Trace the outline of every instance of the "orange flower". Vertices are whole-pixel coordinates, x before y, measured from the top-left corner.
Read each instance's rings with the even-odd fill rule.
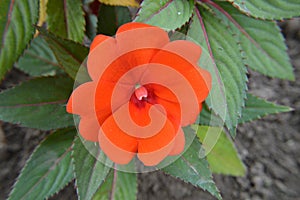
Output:
[[[117,32],[115,38],[102,35],[97,35],[91,45],[87,63],[88,71],[92,81],[82,84],[74,90],[67,105],[67,111],[81,116],[79,131],[83,138],[90,141],[99,142],[100,147],[111,160],[119,164],[126,164],[137,154],[138,158],[146,165],[151,166],[156,165],[169,155],[178,155],[184,150],[185,138],[181,127],[194,123],[202,107],[202,103],[207,96],[211,87],[211,78],[209,73],[197,65],[201,52],[201,48],[190,41],[179,40],[170,42],[168,34],[160,28],[140,23],[129,23],[120,27]]]

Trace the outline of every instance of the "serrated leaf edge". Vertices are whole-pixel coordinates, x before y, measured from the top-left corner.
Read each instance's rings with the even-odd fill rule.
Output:
[[[225,16],[241,33],[253,44],[260,50],[271,60],[276,63],[279,63],[275,60],[270,55],[269,57],[269,53],[265,51],[257,41],[250,35],[248,33],[229,13],[216,3],[215,3],[210,0],[208,0],[207,3],[208,4],[215,8]],[[257,71],[260,73],[258,70],[251,67],[246,63],[246,60],[248,60],[248,57],[244,56],[243,53],[246,53],[241,45],[241,41],[238,41],[237,43],[240,48],[241,57],[246,67],[249,67],[255,71]],[[285,38],[282,36],[280,28],[276,24],[272,19],[270,22],[273,22],[277,31],[278,31],[282,43],[285,44],[284,46],[284,50],[287,54],[287,50],[288,50],[285,42]],[[293,81],[294,81],[295,77],[291,78],[293,79],[285,78],[280,78],[281,79],[287,79]],[[276,77],[272,75],[268,75],[264,74],[264,75],[275,78],[279,78],[280,77]],[[233,30],[232,32],[233,33],[232,35],[233,37],[237,37]],[[288,59],[287,62],[291,63],[290,57],[288,55]],[[219,18],[215,15],[216,18],[221,19]]]
[[[193,13],[192,11],[188,19],[180,26],[176,28],[172,29],[168,29],[168,31],[174,31],[180,29],[186,25],[191,19],[193,15]],[[159,12],[160,12],[164,9],[171,3],[173,2],[173,0],[169,0],[165,5],[161,7],[159,11],[152,15],[150,18],[154,17],[152,16],[154,15]],[[142,1],[142,2],[139,9],[138,10],[138,11],[133,21],[137,20],[136,19],[139,15],[144,5],[144,1]],[[191,9],[193,9],[192,7]]]
[[[281,105],[277,104],[274,102],[269,101],[265,99],[258,97],[254,95],[250,94],[251,95],[262,101],[264,101],[264,103],[271,104],[273,106],[280,106],[288,108],[290,110],[282,111],[278,111],[271,113],[267,113],[267,112],[263,114],[257,116],[257,118],[253,120],[241,122],[239,122],[239,124],[243,124],[254,121],[257,119],[261,119],[269,115],[272,115],[281,113],[294,111],[294,109],[288,106]]]
[[[23,82],[18,83],[12,87],[8,88],[4,90],[0,91],[0,95],[8,91],[13,90],[17,87],[21,86],[21,85],[30,81],[33,80],[48,78],[55,78],[64,77],[64,75],[57,75],[55,76],[48,76],[32,77],[32,78],[27,80]],[[21,127],[37,129],[44,131],[52,131],[59,130],[56,128],[47,129],[41,128],[36,128],[24,126],[21,121],[12,121],[14,122],[9,122],[18,125]],[[62,126],[58,129],[70,128],[73,127],[68,125],[66,126]],[[62,102],[63,101],[67,101],[67,99],[58,101],[56,103]],[[44,105],[49,105],[53,104],[52,102],[48,104],[45,104],[41,103]],[[28,104],[21,104],[26,106],[30,104]],[[63,106],[63,104],[58,104],[61,105]],[[4,106],[0,106],[1,107],[6,107]]]
[[[80,140],[79,136],[75,136],[73,142],[72,141],[71,152],[71,161],[73,169],[74,178],[75,182],[75,187],[78,199],[78,200],[82,199],[81,198],[79,194],[77,179],[75,166],[75,162],[76,162],[74,158],[74,152],[75,140]],[[106,180],[108,175],[112,169],[111,167],[106,175],[102,181],[102,182],[99,186],[98,188],[100,188]],[[91,195],[92,199],[93,197],[97,191],[97,190]],[[97,160],[97,158],[95,163],[99,160]],[[95,165],[94,163],[94,168],[95,166]]]
[[[16,184],[18,183],[20,177],[23,173],[23,171],[27,166],[28,164],[31,160],[33,156],[40,147],[49,137],[50,136],[55,132],[59,130],[64,130],[62,129],[59,129],[55,130],[50,134],[45,137],[35,148],[27,160],[20,173],[16,179],[12,187],[13,188],[9,194],[8,199],[9,200],[10,200],[11,195],[14,193]],[[48,197],[46,196],[45,198],[47,199],[56,194],[60,191],[73,180],[71,179],[68,183],[60,188],[59,188],[57,192],[49,195]],[[70,153],[71,149],[71,145],[60,157],[64,156],[68,150]],[[53,164],[56,166],[59,164],[57,163]],[[48,174],[50,170],[51,171],[49,167],[49,170],[47,172]],[[71,129],[70,127],[69,129]]]
[[[239,4],[234,2],[234,0],[225,0],[232,4],[232,6],[239,10],[241,13],[246,15],[247,16],[251,17],[255,19],[264,20],[270,21],[275,20],[279,20],[290,19],[294,17],[298,17],[296,16],[289,15],[291,16],[284,18],[283,17],[279,18],[270,18],[262,17],[255,15],[253,15],[250,11],[248,12],[246,11],[242,8],[241,7]]]
[[[30,36],[31,39],[28,42],[25,46],[20,54],[21,55],[18,55],[14,63],[18,62],[18,61],[24,54],[25,50],[29,48],[29,45],[33,39],[35,34],[36,30],[34,27]],[[39,14],[40,6],[40,2],[38,1],[37,9],[37,13],[35,17],[36,18],[35,20],[35,24],[31,26],[36,26],[37,22],[38,24]],[[13,66],[9,67],[11,68],[5,69],[5,71],[3,77],[0,77],[0,84],[1,84],[5,77],[5,73],[6,74],[10,71],[12,70]],[[6,34],[4,33],[8,31],[7,30],[6,30],[5,29],[3,34]],[[0,54],[1,54],[2,48],[1,46],[0,50]],[[2,37],[1,39],[3,39]]]

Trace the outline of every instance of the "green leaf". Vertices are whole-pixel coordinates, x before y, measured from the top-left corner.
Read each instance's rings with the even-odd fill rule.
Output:
[[[86,148],[94,146],[94,143],[90,142],[86,144],[91,146],[84,146],[80,138],[75,138],[74,145],[72,151],[72,157],[74,168],[74,173],[76,182],[77,190],[78,195],[80,199],[88,200],[91,199],[99,187],[103,182],[107,176],[110,170],[112,165],[111,161],[107,160],[106,165],[99,161],[96,159],[101,159],[101,160],[107,156],[101,151],[97,152],[97,158],[90,154]]]
[[[113,36],[116,32],[119,26],[131,21],[131,15],[129,10],[127,7],[119,6],[110,6],[104,4],[100,6],[98,17],[98,33]]]
[[[208,163],[205,158],[201,157],[201,145],[196,137],[190,146],[180,158],[170,165],[162,169],[166,173],[171,175],[177,178],[179,178],[186,182],[190,183],[197,187],[199,187],[206,190],[219,199],[223,199],[222,198],[212,178],[211,170],[210,172],[209,168]],[[190,127],[184,129],[186,135],[190,134],[194,134]]]
[[[47,76],[54,75],[62,73],[62,71],[59,67],[59,65],[52,51],[46,42],[42,37],[38,36],[38,37],[34,38],[31,43],[29,47],[25,52],[23,56],[21,57],[16,65],[17,68],[32,76]]]
[[[284,18],[290,18],[298,16],[300,16],[300,5],[299,0],[266,0],[268,1],[262,0],[226,0],[230,2],[242,12],[248,15],[250,15],[257,18],[274,20],[272,19],[275,19],[280,20]]]
[[[212,73],[213,88],[209,98],[213,103],[206,101],[210,108],[224,120],[224,107],[226,108],[225,115],[225,123],[233,136],[235,135],[234,128],[238,123],[238,119],[241,115],[247,88],[246,81],[247,83],[246,68],[242,58],[238,43],[235,37],[232,37],[233,32],[231,27],[226,26],[223,19],[218,18],[212,13],[204,8],[198,7],[193,18],[193,22],[188,33],[188,36],[195,39],[202,46],[207,47],[208,51],[213,59],[213,68],[207,69]],[[222,100],[221,106],[217,104],[219,100]],[[224,95],[227,101],[223,102]],[[212,65],[208,65],[209,68]]]
[[[64,105],[68,99],[73,87],[73,81],[67,77],[45,77],[43,78],[38,78],[30,80],[19,85],[14,88],[6,90],[0,93],[0,119],[7,122],[20,124],[26,127],[48,130],[73,126],[74,124],[73,118],[71,114],[66,113],[66,109]]]
[[[84,33],[85,29],[85,24],[84,13],[82,7],[82,0],[48,0],[47,7],[47,18],[48,26],[50,31],[56,33],[58,36],[79,42],[83,42]]]
[[[246,105],[244,109],[243,108],[242,116],[239,120],[239,123],[243,123],[255,120],[270,114],[274,114],[282,112],[288,112],[292,110],[290,107],[278,105],[275,104],[259,98],[250,94],[247,95]]]
[[[273,114],[292,111],[290,107],[279,105],[272,103],[248,93],[247,98],[245,102],[245,106],[242,111],[242,115],[238,122],[239,124],[255,120],[268,115]],[[221,118],[215,114],[213,110],[209,110],[208,106],[204,103],[200,116],[199,124],[201,125],[214,126],[222,127],[223,126],[223,122]]]
[[[78,43],[58,37],[51,33],[39,27],[38,28],[38,29],[43,37],[46,41],[54,53],[61,67],[68,75],[74,79],[76,78],[76,75],[83,61],[84,61],[88,54],[88,48]],[[81,73],[82,76],[85,73]]]
[[[114,199],[119,200],[117,199],[136,200],[137,198],[137,177],[136,173],[129,173],[118,171],[115,169],[111,169],[111,170],[105,181],[100,187],[93,199],[96,200],[107,200]]]
[[[224,126],[225,118],[229,119],[228,112],[227,114],[228,106],[226,102],[225,90],[223,82],[219,71],[214,60],[210,59],[213,57],[211,49],[208,42],[207,34],[202,30],[203,22],[199,12],[196,10],[193,15],[193,17],[187,32],[187,39],[199,44],[202,46],[202,54],[199,62],[199,66],[209,71],[211,75],[212,81],[212,87],[208,96],[205,102],[206,102],[204,107],[200,114],[200,124],[205,125],[220,126]],[[232,128],[232,124],[230,120],[227,120],[227,127]],[[220,119],[218,119],[214,116],[219,116]],[[216,113],[215,115],[211,115],[211,113]]]
[[[222,119],[218,116],[215,114],[213,110],[209,110],[208,106],[205,104],[204,103],[202,110],[200,114],[199,123],[201,125],[214,126],[223,127],[224,123]]]
[[[10,195],[9,200],[22,200],[29,199],[27,200],[38,199],[46,199],[61,190],[68,183],[73,179],[73,171],[71,165],[71,147],[74,136],[76,133],[76,129],[69,129],[59,130],[49,135],[36,149],[31,156],[27,162],[20,175]]]
[[[275,22],[265,21],[254,19],[243,15],[235,9],[228,3],[219,3],[219,5],[213,4],[218,8],[214,10],[217,17],[222,19],[223,23],[231,27],[232,32],[233,30],[233,35],[238,40],[242,50],[245,54],[243,55],[245,64],[254,70],[266,75],[273,77],[285,79],[294,80],[293,68],[290,62],[283,36],[281,34],[280,30]]]
[[[174,0],[144,0],[141,5],[141,8],[138,13],[135,21],[139,22],[143,22],[151,25],[158,26],[168,31],[177,29],[184,25],[189,20],[192,15],[194,6],[194,0],[177,1],[179,0],[172,1]]]
[[[217,127],[199,126],[198,128],[197,135],[205,150],[207,144],[208,147],[212,141],[213,143],[214,141],[205,140],[208,134],[213,135],[220,135],[217,137],[217,141],[210,152],[207,152],[207,160],[213,173],[219,173],[228,175],[239,176],[245,176],[246,169],[244,165],[240,159],[236,149],[232,141],[227,137],[225,132],[223,132],[223,127]]]
[[[18,59],[26,47],[29,42],[32,38],[35,30],[33,25],[37,23],[39,11],[38,0],[25,0],[19,1],[5,0],[1,0],[0,7],[0,70],[0,80],[2,80],[7,71],[11,69],[13,65]]]

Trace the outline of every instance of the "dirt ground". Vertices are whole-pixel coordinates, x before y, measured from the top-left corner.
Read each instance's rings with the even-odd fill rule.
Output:
[[[295,70],[296,78],[295,82],[286,81],[275,79],[265,77],[255,72],[249,71],[249,91],[254,94],[272,101],[295,108],[292,112],[269,116],[259,121],[249,123],[239,127],[235,143],[248,170],[245,177],[234,177],[219,175],[214,176],[216,183],[220,190],[224,200],[259,200],[263,199],[268,200],[300,200],[300,112],[300,19],[295,19],[281,25],[286,38],[289,49],[289,53]],[[0,122],[0,200],[6,198],[19,172],[36,145],[42,140],[47,133]],[[167,176],[160,172],[154,172],[145,174],[139,174],[139,191],[137,200],[156,200],[160,199],[169,200],[194,200],[198,199],[209,200],[214,198],[207,193],[172,177]],[[14,69],[7,77],[5,81],[0,85],[0,90],[9,87],[29,77]],[[50,199],[76,199],[76,195],[73,182],[70,185]]]

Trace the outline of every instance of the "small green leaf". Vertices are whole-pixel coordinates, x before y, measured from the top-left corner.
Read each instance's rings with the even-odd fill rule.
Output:
[[[61,67],[68,75],[74,79],[75,79],[78,71],[83,61],[84,61],[88,54],[88,48],[78,43],[58,37],[51,33],[39,27],[38,28],[38,29],[43,37],[46,41],[54,53]],[[80,73],[83,74],[85,73]]]
[[[283,36],[281,34],[280,30],[275,22],[266,21],[254,19],[250,17],[243,15],[235,9],[228,3],[219,3],[214,5],[220,10],[214,9],[217,18],[221,18],[226,25],[230,26],[234,37],[238,40],[242,50],[246,54],[243,54],[245,64],[251,68],[265,75],[273,77],[285,79],[294,80],[293,68],[290,62]]]
[[[228,175],[239,176],[245,176],[246,169],[244,165],[240,159],[236,149],[234,145],[231,140],[227,137],[225,132],[223,132],[223,127],[217,127],[199,126],[198,128],[197,135],[205,150],[207,141],[208,147],[210,142],[205,140],[207,134],[211,134],[218,135],[217,141],[210,152],[207,152],[207,160],[213,173],[219,173]]]
[[[222,198],[212,178],[212,175],[207,162],[205,158],[201,157],[200,153],[201,145],[196,137],[190,146],[186,151],[180,158],[170,165],[162,169],[166,173],[171,175],[177,178],[179,178],[186,182],[190,183],[197,187],[199,187],[206,190],[219,199],[223,199]],[[190,134],[194,134],[194,131],[190,128],[185,128],[184,130],[186,135]]]
[[[76,41],[81,43],[83,40],[85,28],[85,24],[84,13],[82,7],[82,0],[48,0],[47,7],[47,20],[50,31],[55,33],[59,36],[65,38]]]
[[[26,50],[25,51],[24,55],[20,58],[16,66],[19,69],[32,76],[46,76],[59,74],[63,72],[59,67],[59,65],[52,51],[46,42],[42,37],[38,36],[38,37],[34,38],[31,43],[28,49]]]
[[[180,0],[144,0],[141,5],[141,8],[136,17],[135,21],[139,22],[143,22],[151,25],[158,26],[168,31],[177,29],[184,25],[188,21],[192,15],[194,6],[194,1],[192,0],[178,1]]]
[[[267,0],[269,1],[261,0],[226,0],[230,2],[241,11],[246,14],[257,18],[275,20],[273,19],[280,20],[286,18],[290,18],[298,16],[300,16],[300,5],[299,0]]]
[[[111,169],[111,170],[105,181],[100,187],[93,198],[93,200],[109,200],[114,199],[119,200],[117,199],[123,200],[121,199],[132,200],[136,200],[137,198],[137,177],[136,173],[129,173],[118,171],[115,169]]]
[[[73,87],[73,82],[70,78],[61,76],[63,77],[46,77],[33,79],[15,87],[4,91],[0,95],[0,120],[8,122],[20,124],[26,127],[48,130],[73,126],[74,124],[73,118],[71,114],[66,113],[66,109],[64,105],[68,99]]]
[[[74,145],[72,151],[72,158],[74,167],[74,171],[78,195],[80,199],[90,200],[93,196],[99,187],[103,182],[107,176],[110,170],[112,165],[111,161],[107,160],[108,162],[104,164],[96,159],[104,160],[102,159],[107,156],[101,151],[97,152],[97,158],[97,159],[87,151],[88,146],[84,146],[80,138],[75,138]],[[94,143],[90,142],[85,145],[94,145]]]
[[[38,0],[21,0],[16,1],[8,0],[1,0],[0,7],[0,80],[2,80],[7,71],[11,69],[13,65],[18,59],[32,38],[35,30],[33,25],[37,23],[39,11]]]
[[[116,32],[119,26],[131,21],[131,15],[129,10],[127,7],[119,6],[114,6],[104,5],[104,4],[100,6],[98,17],[98,33],[113,36]]]
[[[213,79],[212,87],[217,86],[216,89],[212,89],[210,96],[212,103],[210,101],[206,101],[210,108],[224,120],[224,108],[225,110],[225,124],[231,132],[232,136],[235,136],[234,127],[236,127],[238,123],[238,119],[240,118],[246,95],[247,86],[246,84],[247,80],[246,71],[247,71],[241,55],[238,43],[235,37],[232,37],[232,32],[231,27],[226,26],[223,19],[218,18],[208,10],[198,6],[192,21],[197,21],[189,28],[194,30],[187,36],[197,39],[196,41],[203,46],[208,48],[208,51],[213,59],[214,64],[215,64],[213,69],[207,69],[212,73]],[[222,107],[215,101],[219,101],[221,99]],[[227,100],[223,103],[224,94]]]
[[[68,183],[73,179],[73,172],[71,164],[71,147],[73,139],[76,133],[76,129],[67,129],[59,130],[49,135],[36,149],[31,156],[27,162],[20,175],[10,195],[9,200],[22,200],[29,199],[27,200],[38,199],[46,199],[61,190]]]
[[[278,105],[275,104],[259,98],[250,94],[247,95],[246,105],[244,109],[243,108],[242,116],[239,120],[239,123],[243,123],[255,120],[268,115],[270,114],[274,114],[282,112],[288,112],[292,110],[290,107]]]

